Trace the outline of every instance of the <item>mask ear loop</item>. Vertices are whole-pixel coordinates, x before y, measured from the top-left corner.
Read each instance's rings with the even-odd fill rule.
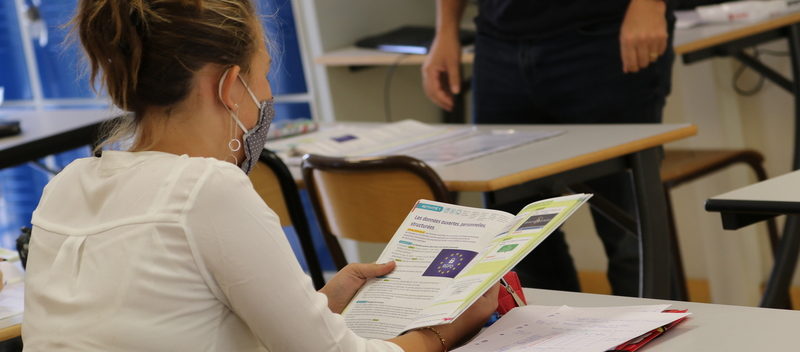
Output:
[[[225,108],[229,113],[233,120],[231,124],[230,132],[231,138],[228,143],[228,147],[231,152],[230,157],[232,158],[235,165],[239,165],[238,159],[234,153],[240,150],[242,146],[242,142],[235,137],[234,129],[235,123],[238,123],[240,128],[244,131],[247,131],[239,120],[237,114],[239,108],[238,104],[234,104],[232,111],[222,100],[222,86],[229,72],[230,68],[227,68],[220,79],[218,86],[218,95],[220,100]]]
[[[238,78],[246,89],[246,90],[249,94],[255,105],[260,107],[261,104],[256,96],[245,81],[243,79],[241,76],[238,76]]]

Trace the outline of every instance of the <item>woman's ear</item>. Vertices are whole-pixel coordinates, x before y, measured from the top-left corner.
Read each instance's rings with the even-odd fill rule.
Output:
[[[234,111],[238,110],[237,104],[234,98],[234,87],[241,68],[237,64],[226,69],[222,74],[219,81],[218,90],[218,97],[225,108],[229,111]]]

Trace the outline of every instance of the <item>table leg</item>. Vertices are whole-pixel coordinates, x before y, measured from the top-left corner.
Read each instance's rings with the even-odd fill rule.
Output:
[[[800,169],[800,24],[794,24],[789,27],[789,36],[788,41],[789,45],[790,59],[792,67],[792,81],[793,89],[792,93],[794,98],[794,108],[795,126],[793,162],[792,166],[794,170]]]
[[[784,308],[791,309],[791,301],[789,295],[789,289],[798,259],[798,252],[800,249],[800,215],[788,215],[783,234],[780,240],[775,258],[775,262],[760,305],[761,307],[776,308]]]
[[[666,202],[659,172],[661,157],[661,148],[651,148],[632,154],[629,158],[633,177],[637,208],[638,230],[640,241],[640,296],[648,298],[670,299],[672,294],[671,289],[671,268],[672,250],[668,232],[668,227]]]
[[[796,266],[800,247],[800,215],[789,215],[775,255],[775,262],[760,305],[764,307],[777,308],[791,308],[791,301],[789,295],[789,289]],[[792,93],[794,97],[795,130],[792,168],[795,170],[800,169],[800,24],[789,25],[789,36],[788,40],[790,57],[792,68]]]

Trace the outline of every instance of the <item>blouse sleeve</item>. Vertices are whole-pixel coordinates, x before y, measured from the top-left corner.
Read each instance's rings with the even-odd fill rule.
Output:
[[[214,166],[201,180],[191,196],[190,206],[186,210],[185,225],[188,240],[193,243],[194,251],[202,270],[206,270],[212,291],[238,316],[248,325],[256,337],[271,351],[364,351],[403,351],[398,345],[382,340],[370,340],[359,337],[347,327],[342,316],[329,311],[326,296],[315,291],[309,278],[301,269],[282,230],[278,217],[255,192],[248,178],[239,170],[232,167]]]

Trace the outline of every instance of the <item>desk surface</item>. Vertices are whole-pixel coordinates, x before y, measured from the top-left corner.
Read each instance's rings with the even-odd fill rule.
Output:
[[[532,289],[524,290],[528,303],[539,305],[602,306],[614,306],[670,303],[677,309],[688,309],[692,314],[689,319],[648,344],[644,350],[650,352],[671,351],[786,351],[797,350],[797,330],[800,325],[800,311],[709,304],[649,299]]]
[[[480,126],[481,129],[502,129],[511,128],[523,131],[562,130],[566,132],[558,136],[456,164],[434,168],[451,191],[493,191],[578,168],[665,144],[669,142],[695,135],[697,131],[696,126],[688,124],[606,124],[604,125],[502,125]]]
[[[676,30],[673,44],[676,54],[685,54],[774,29],[800,22],[800,12],[794,12],[754,22],[736,22],[725,24],[708,24],[690,28]],[[423,63],[426,55],[407,55],[383,52],[377,50],[352,47],[347,47],[329,52],[316,58],[314,62],[327,66],[369,66],[392,65],[418,65]],[[471,52],[465,52],[462,56],[462,63],[472,63],[475,55]]]
[[[795,171],[744,187],[710,198],[706,204],[706,209],[710,211],[720,211],[743,212],[789,214],[800,213],[800,171]]]
[[[690,124],[621,124],[589,125],[481,125],[477,127],[482,130],[507,129],[526,131],[560,130],[566,132],[558,136],[527,144],[452,165],[432,166],[451,191],[494,191],[618,157],[662,145],[669,142],[693,136],[697,133],[697,126]],[[290,167],[291,172],[298,184],[302,184],[302,177],[298,167]]]
[[[77,110],[0,111],[0,116],[4,118],[20,120],[22,133],[16,136],[0,138],[0,168],[7,167],[67,149],[90,144],[92,139],[99,124],[121,113],[107,109]]]
[[[7,286],[0,293],[0,315],[5,316],[0,319],[0,341],[3,341],[20,336],[21,332],[21,325],[23,313],[24,285],[21,281]]]
[[[749,36],[800,22],[800,12],[793,12],[754,22],[749,22],[745,21],[722,24],[708,24],[686,29],[678,29],[675,33],[674,46],[676,54],[684,54],[703,49]]]
[[[385,52],[374,49],[361,48],[353,46],[332,51],[316,58],[315,63],[327,66],[361,66],[408,65],[421,65],[424,61],[427,55],[411,54],[402,54]],[[474,53],[465,51],[462,55],[462,62],[469,63],[473,62],[474,58]]]

